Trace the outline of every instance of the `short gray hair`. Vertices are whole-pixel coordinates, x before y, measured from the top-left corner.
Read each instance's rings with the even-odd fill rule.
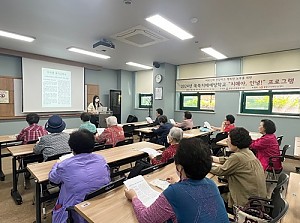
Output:
[[[179,143],[183,137],[183,130],[177,127],[172,127],[170,130],[169,135],[173,140]]]
[[[113,126],[118,124],[117,119],[115,116],[108,116],[110,117],[106,118],[106,122],[108,127]]]

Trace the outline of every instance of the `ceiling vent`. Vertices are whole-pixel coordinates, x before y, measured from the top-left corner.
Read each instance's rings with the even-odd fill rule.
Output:
[[[167,41],[168,39],[162,36],[147,28],[140,25],[136,26],[127,30],[111,36],[111,38],[113,38],[122,42],[132,45],[140,47],[144,47],[156,44],[162,42]]]

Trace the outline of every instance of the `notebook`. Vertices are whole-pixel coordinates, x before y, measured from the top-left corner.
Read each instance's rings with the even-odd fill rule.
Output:
[[[177,123],[173,120],[175,119],[169,119],[170,123],[173,125],[175,125]]]
[[[151,124],[152,122],[153,124],[153,121],[150,117],[146,117],[146,121]]]

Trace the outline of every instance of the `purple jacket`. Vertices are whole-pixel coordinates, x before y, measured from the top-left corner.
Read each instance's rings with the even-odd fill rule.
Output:
[[[53,210],[52,221],[54,223],[66,223],[68,215],[66,209],[67,207],[76,205],[84,200],[85,195],[109,183],[110,181],[110,175],[109,168],[104,158],[100,155],[89,153],[82,153],[84,154],[79,154],[65,160],[60,163],[56,163],[52,168],[49,174],[49,180],[56,184],[61,184],[59,196],[55,206]],[[80,223],[87,222],[78,215],[72,212],[75,222]]]

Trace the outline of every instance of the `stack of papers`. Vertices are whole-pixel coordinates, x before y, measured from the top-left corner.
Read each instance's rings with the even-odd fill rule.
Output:
[[[128,189],[132,189],[136,192],[137,196],[142,203],[147,207],[148,207],[159,197],[160,193],[151,188],[144,178],[144,177],[140,175],[138,176],[137,176],[128,180],[124,181],[124,183],[127,188]]]
[[[104,128],[97,128],[97,132],[100,136],[102,133],[105,129],[106,128]]]
[[[146,117],[146,121],[151,124],[152,122],[153,124],[153,121],[150,117]]]
[[[170,123],[173,125],[175,125],[177,123],[173,120],[175,119],[169,119]]]
[[[161,153],[154,149],[150,148],[144,148],[139,150],[146,153],[148,153],[149,156],[151,156],[155,157],[161,155]]]
[[[73,153],[69,153],[69,154],[64,155],[60,157],[59,158],[60,161],[63,161],[74,156],[74,154]]]
[[[156,179],[152,181],[151,180],[150,184],[159,188],[163,190],[167,189],[170,184],[168,181],[160,179]]]

